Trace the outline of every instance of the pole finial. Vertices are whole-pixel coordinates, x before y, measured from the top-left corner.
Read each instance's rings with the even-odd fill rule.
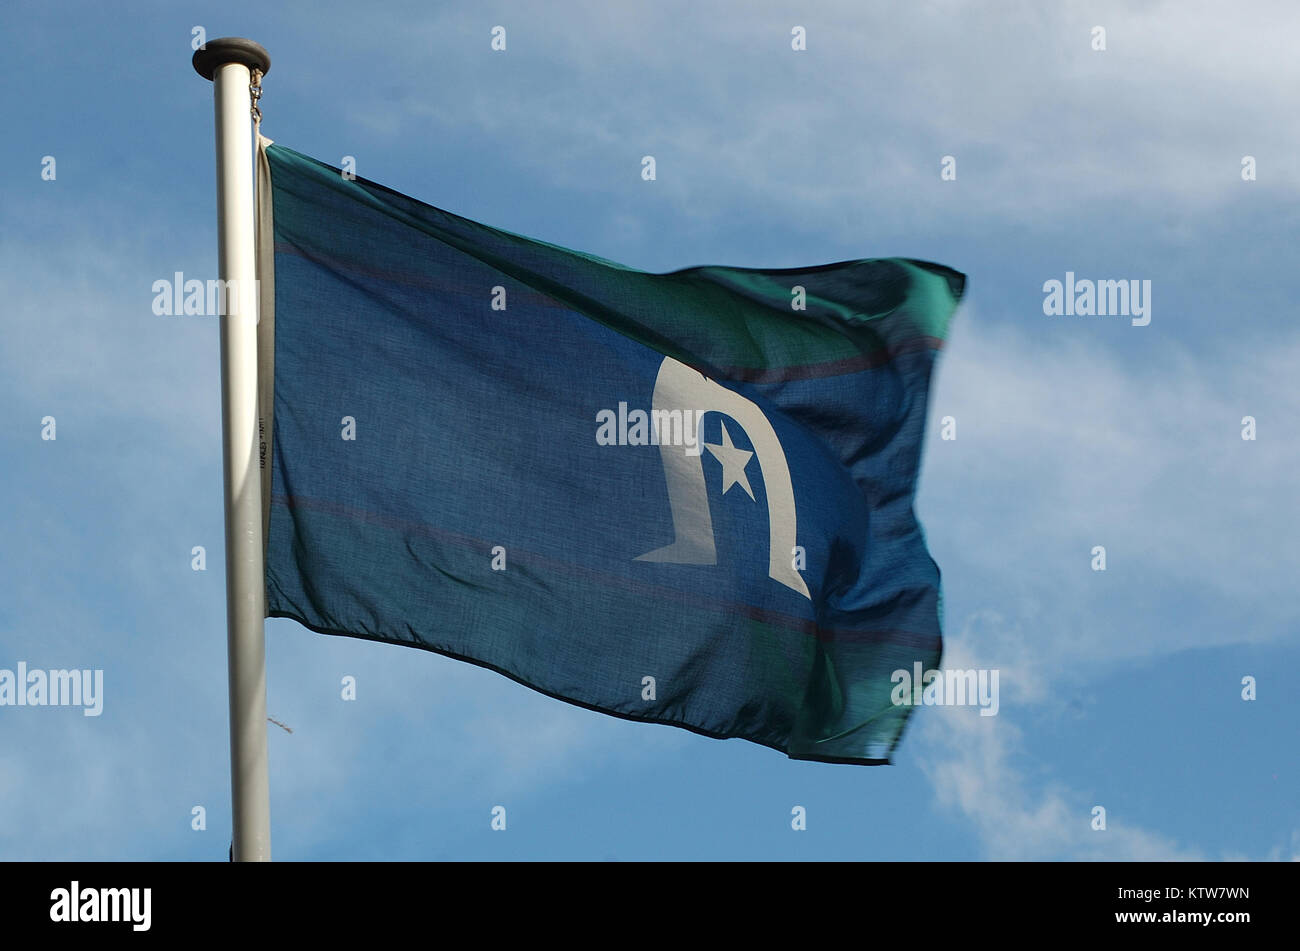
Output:
[[[270,57],[266,49],[254,41],[243,38],[219,38],[208,42],[194,52],[192,63],[198,74],[211,81],[220,66],[230,63],[241,63],[251,69],[258,68],[264,76],[270,70]]]

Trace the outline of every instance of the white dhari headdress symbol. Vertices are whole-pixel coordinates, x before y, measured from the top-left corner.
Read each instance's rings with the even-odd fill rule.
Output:
[[[740,424],[754,446],[754,454],[734,448],[724,423],[722,446],[705,446],[724,466],[724,492],[737,483],[753,498],[744,470],[751,455],[757,455],[766,491],[769,527],[769,577],[811,600],[805,581],[793,565],[797,518],[793,488],[785,453],[767,417],[755,403],[720,385],[671,357],[665,357],[658,372],[653,397],[653,418],[664,418],[659,411],[679,411],[683,414],[697,408],[725,414]],[[715,541],[701,455],[688,453],[685,445],[671,445],[660,439],[660,449],[667,485],[675,536],[673,543],[642,555],[636,560],[689,565],[713,565],[717,563]]]

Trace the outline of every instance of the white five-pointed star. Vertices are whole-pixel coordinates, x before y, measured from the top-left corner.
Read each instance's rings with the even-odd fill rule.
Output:
[[[738,449],[733,445],[724,421],[720,421],[722,426],[722,446],[706,443],[705,446],[722,465],[724,485],[723,495],[734,485],[738,483],[752,500],[755,498],[745,473],[745,468],[753,455],[752,451]]]

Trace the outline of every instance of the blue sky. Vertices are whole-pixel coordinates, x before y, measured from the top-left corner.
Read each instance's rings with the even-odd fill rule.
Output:
[[[1300,856],[1300,654],[1296,602],[1300,332],[1296,326],[1300,66],[1293,49],[1300,11],[1286,2],[974,4],[497,4],[36,3],[6,3],[0,30],[22,54],[0,62],[6,133],[0,141],[0,273],[6,302],[0,364],[0,476],[8,527],[0,543],[0,664],[104,669],[104,714],[93,719],[71,709],[0,707],[0,858],[225,860],[229,814],[217,328],[212,318],[154,316],[151,283],[176,272],[211,277],[216,255],[211,87],[189,67],[191,31],[257,38],[273,55],[263,102],[265,135],[332,164],[355,155],[358,174],[467,217],[653,271],[705,264],[787,267],[897,254],[939,261],[969,274],[969,288],[938,370],[917,507],[945,583],[947,665],[1001,670],[1001,712],[981,719],[972,708],[920,709],[892,767],[862,768],[790,761],[769,749],[605,717],[540,696],[493,673],[420,651],[316,635],[286,621],[268,621],[269,713],[295,732],[270,728],[273,847],[277,859],[1289,859]],[[1042,284],[1066,274],[1152,281],[1152,322],[1044,316]],[[357,677],[358,701],[339,700],[341,676]],[[190,570],[192,546],[207,546],[208,571]],[[507,831],[489,829],[492,806],[508,807]],[[639,179],[644,154],[657,157],[657,182]],[[1107,547],[1107,571],[1090,570],[1092,546]],[[939,440],[941,417],[956,417],[958,439]],[[807,28],[807,51],[790,50],[792,26]],[[940,181],[942,156],[957,158],[957,180]],[[807,831],[790,829],[792,806],[807,808]],[[1258,700],[1240,699],[1245,675],[1258,678]],[[507,27],[506,52],[488,46],[496,24]],[[57,418],[57,440],[40,439],[43,416]],[[1094,805],[1107,808],[1107,830],[1089,827]],[[1257,418],[1258,439],[1241,440],[1244,415]],[[207,830],[191,830],[193,806],[207,808]],[[1258,180],[1241,180],[1245,155],[1256,157]],[[56,157],[57,179],[41,180],[44,155]],[[1106,51],[1091,49],[1096,25],[1106,27]]]

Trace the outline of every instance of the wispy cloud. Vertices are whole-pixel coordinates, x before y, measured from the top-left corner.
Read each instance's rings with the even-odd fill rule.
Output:
[[[970,309],[956,325],[952,347],[939,368],[919,508],[940,564],[970,597],[967,612],[994,611],[1000,641],[1022,648],[1025,661],[1059,672],[1077,663],[1102,665],[1194,647],[1273,640],[1294,634],[1293,580],[1300,571],[1300,552],[1288,540],[1300,534],[1300,511],[1285,503],[1294,482],[1293,420],[1300,417],[1300,398],[1290,368],[1300,364],[1300,336],[1234,338],[1211,363],[1195,360],[1176,342],[1153,348],[1141,368],[1124,365],[1114,350],[1076,324],[1038,325],[1036,333],[1010,323],[992,324]],[[957,419],[957,440],[942,441],[935,422],[949,414]],[[1243,441],[1241,419],[1256,416],[1257,440]],[[1093,546],[1106,548],[1106,571],[1092,571]],[[997,598],[981,598],[977,592],[997,589]],[[1156,605],[1185,605],[1174,614]]]
[[[988,856],[1000,859],[1196,859],[1214,856],[1111,815],[1104,833],[1090,828],[1092,802],[1037,769],[1030,773],[1022,743],[1024,720],[1056,705],[1061,687],[1095,679],[1124,665],[1197,647],[1271,641],[1294,635],[1293,587],[1300,556],[1287,542],[1300,528],[1295,507],[1279,506],[1294,478],[1294,447],[1288,431],[1300,405],[1288,368],[1300,362],[1300,335],[1274,340],[1235,339],[1208,368],[1175,344],[1159,350],[1137,373],[1100,340],[1061,322],[1034,335],[1008,322],[993,325],[967,310],[940,371],[931,415],[957,418],[957,440],[944,442],[932,425],[920,509],[948,580],[950,621],[944,666],[1000,668],[1004,702],[999,717],[982,718],[969,708],[932,708],[915,737],[939,804],[971,821]],[[1253,442],[1240,438],[1245,414],[1268,422]],[[1107,571],[1092,571],[1092,546],[1106,546]],[[1175,618],[1161,606],[1171,601],[1194,606]]]
[[[703,17],[689,2],[613,10],[601,3],[579,4],[567,18],[517,8],[482,21],[479,33],[452,12],[420,23],[411,43],[393,50],[382,23],[355,34],[337,56],[372,64],[379,49],[391,75],[414,76],[429,69],[429,49],[437,49],[437,70],[463,78],[455,96],[428,96],[422,86],[375,87],[338,103],[342,120],[395,147],[417,130],[437,129],[439,142],[473,141],[476,147],[509,149],[513,160],[550,185],[629,195],[641,155],[655,154],[661,165],[655,189],[679,217],[707,226],[756,201],[788,227],[860,235],[962,221],[1058,229],[1063,218],[1102,214],[1117,200],[1164,215],[1173,200],[1180,211],[1213,208],[1241,192],[1240,161],[1248,153],[1261,163],[1255,189],[1294,196],[1300,184],[1283,171],[1300,148],[1300,132],[1275,117],[1290,111],[1300,70],[1288,41],[1300,26],[1300,11],[1280,0],[1245,3],[1225,18],[1220,5],[1163,1],[1137,7],[1117,1],[1084,5],[1015,3],[991,23],[986,6],[965,2],[935,3],[899,10],[845,2],[796,11],[777,3],[747,4],[743,15]],[[508,52],[490,53],[488,29],[499,22],[509,33]],[[520,87],[520,70],[546,63],[547,83]],[[958,183],[939,182],[940,158],[957,158]],[[789,33],[796,24],[808,29],[808,50],[792,52]],[[1106,51],[1092,50],[1093,27],[1106,28]]]

